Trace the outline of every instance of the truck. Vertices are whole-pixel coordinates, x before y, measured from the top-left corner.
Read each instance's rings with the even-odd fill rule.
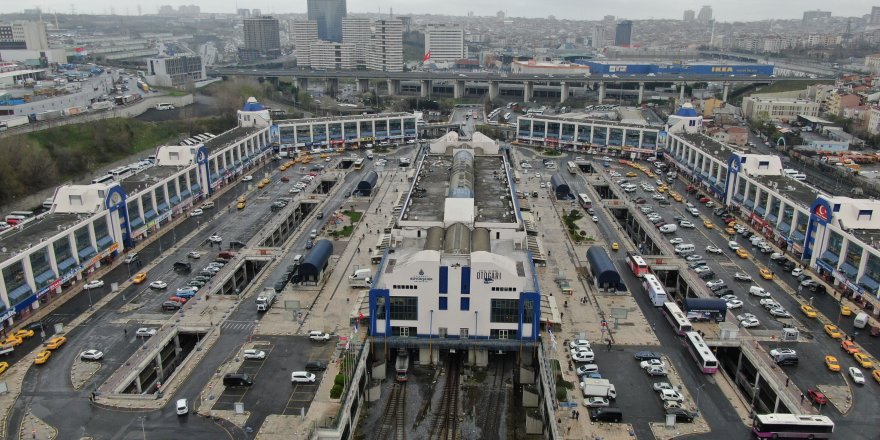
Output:
[[[4,131],[8,129],[20,126],[29,124],[31,122],[27,116],[16,116],[11,118],[0,121],[0,131]]]
[[[584,397],[605,397],[611,399],[616,398],[616,387],[607,379],[593,379],[587,378],[582,380],[581,384],[581,389]]]
[[[14,350],[14,344],[10,343],[3,343],[1,344],[0,345],[0,354],[11,354]]]
[[[109,101],[97,101],[91,104],[91,109],[94,110],[107,110],[113,108],[114,106],[113,102]]]
[[[868,322],[868,314],[864,312],[859,312],[856,316],[853,323],[854,327],[861,329],[865,328]]]
[[[276,291],[272,288],[267,288],[259,294],[255,301],[257,306],[257,312],[265,312],[271,307],[275,300],[277,295]]]
[[[356,269],[349,277],[349,285],[352,287],[369,287],[371,284],[371,269]]]
[[[61,110],[51,110],[35,114],[35,119],[38,121],[47,121],[62,118],[63,114]]]

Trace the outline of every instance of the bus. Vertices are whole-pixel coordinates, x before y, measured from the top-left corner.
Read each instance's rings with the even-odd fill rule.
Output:
[[[6,223],[12,226],[23,224],[31,221],[35,219],[34,213],[31,211],[14,211],[9,213],[4,219]]]
[[[642,285],[648,297],[655,307],[662,307],[667,301],[667,294],[663,286],[654,274],[648,273],[642,276]]]
[[[646,262],[642,256],[628,253],[627,256],[627,262],[631,270],[635,276],[640,278],[649,273],[649,268]]]
[[[699,333],[693,331],[685,333],[685,342],[688,350],[696,361],[701,371],[707,374],[714,374],[718,369],[718,362],[711,350],[705,343]]]
[[[567,167],[570,174],[575,175],[573,174],[577,174],[578,168],[578,167],[575,162],[571,161],[567,161]]]
[[[134,174],[134,170],[127,166],[123,166],[111,170],[107,173],[113,176],[115,181],[120,181]]]
[[[487,119],[491,120],[498,116],[501,111],[501,108],[496,108],[490,112]]]
[[[592,203],[590,198],[584,193],[580,193],[579,195],[578,193],[578,200],[580,204],[581,207],[586,210],[592,208]]]
[[[688,332],[692,331],[692,325],[683,312],[675,302],[665,302],[663,306],[662,310],[668,321],[678,335],[683,336]]]
[[[353,168],[356,170],[360,170],[363,168],[364,164],[364,160],[362,157],[354,162]]]
[[[757,438],[803,438],[822,439],[831,438],[834,428],[834,423],[829,417],[821,415],[799,415],[779,413],[756,415],[752,427],[752,431]]]
[[[515,170],[513,171],[514,181],[516,183],[520,183],[521,179],[521,176],[519,172]]]
[[[113,182],[115,180],[113,175],[109,174],[106,174],[106,175],[96,178],[92,180],[92,184],[107,183]]]

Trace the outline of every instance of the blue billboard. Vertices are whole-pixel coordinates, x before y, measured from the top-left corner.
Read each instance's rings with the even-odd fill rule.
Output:
[[[733,64],[693,63],[687,64],[675,63],[665,64],[643,63],[636,63],[605,61],[600,62],[580,59],[574,62],[578,64],[589,66],[592,74],[641,75],[653,74],[658,75],[686,75],[749,76],[753,75],[762,76],[771,76],[774,72],[774,66],[767,64]]]

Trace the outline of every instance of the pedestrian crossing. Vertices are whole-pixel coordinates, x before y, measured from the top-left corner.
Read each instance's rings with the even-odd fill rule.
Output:
[[[239,321],[227,320],[222,324],[221,328],[228,330],[250,330],[254,328],[256,324],[254,321]]]

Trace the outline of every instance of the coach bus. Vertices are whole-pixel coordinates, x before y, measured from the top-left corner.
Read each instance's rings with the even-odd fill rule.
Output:
[[[834,423],[829,417],[821,415],[799,415],[779,413],[761,414],[755,416],[752,429],[754,435],[758,438],[799,438],[822,439],[831,438],[834,428]]]
[[[685,340],[687,348],[697,363],[702,372],[708,374],[714,374],[718,369],[718,361],[699,333],[693,331],[685,333]]]
[[[673,302],[667,302],[663,304],[663,313],[674,330],[679,336],[683,336],[688,332],[692,331],[692,326],[683,311],[679,308],[677,304]]]
[[[592,208],[592,202],[590,198],[585,194],[584,193],[580,193],[579,195],[578,193],[578,200],[581,207],[586,210]]]
[[[667,301],[667,294],[663,286],[654,274],[647,273],[642,276],[642,285],[648,297],[655,307],[662,307]]]
[[[642,256],[628,253],[626,259],[629,266],[632,272],[635,276],[640,278],[649,273],[649,268],[646,262]]]
[[[578,167],[575,162],[571,161],[568,161],[567,164],[568,172],[573,175],[577,174],[578,168]]]
[[[364,160],[365,159],[361,158],[357,160],[356,160],[353,166],[354,169],[356,170],[360,170],[363,168],[364,164]]]

